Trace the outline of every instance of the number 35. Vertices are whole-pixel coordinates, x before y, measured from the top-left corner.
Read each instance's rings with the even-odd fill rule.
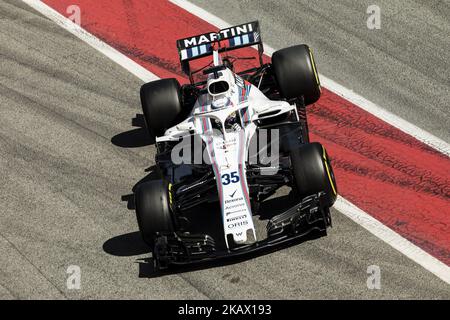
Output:
[[[240,181],[240,177],[238,176],[237,171],[235,171],[228,174],[224,174],[221,176],[222,182],[223,185],[227,185],[231,183],[236,183]]]

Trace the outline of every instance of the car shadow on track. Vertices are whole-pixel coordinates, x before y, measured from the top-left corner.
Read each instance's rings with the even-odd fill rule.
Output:
[[[145,254],[150,252],[151,250],[149,246],[145,244],[145,243],[142,239],[140,232],[136,231],[114,237],[106,241],[103,245],[103,250],[107,253],[111,255],[123,257],[128,256],[133,256]]]
[[[120,133],[111,138],[111,142],[116,146],[124,148],[136,148],[150,145],[154,144],[155,140],[150,137],[146,128],[144,118],[142,114],[136,114],[135,118],[132,119],[132,126],[138,129],[134,129],[124,132]]]

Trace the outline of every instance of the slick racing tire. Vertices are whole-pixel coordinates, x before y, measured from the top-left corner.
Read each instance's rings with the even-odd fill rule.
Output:
[[[325,202],[326,206],[331,207],[337,199],[337,190],[336,183],[332,167],[325,149],[320,143],[315,142],[300,146],[300,147],[291,151],[290,155],[294,180],[294,184],[301,198],[320,192],[325,192]]]
[[[309,105],[314,103],[320,98],[321,92],[320,82],[312,53],[309,47],[303,44],[290,47],[279,50],[272,55],[272,64],[276,81],[280,90],[282,97],[288,100],[303,96],[305,105]]]
[[[174,232],[174,224],[169,205],[169,191],[168,184],[162,180],[154,180],[139,184],[136,189],[135,196],[135,207],[139,229],[144,240],[153,250],[155,242],[155,237],[158,232],[163,233]]]
[[[169,79],[162,79],[144,84],[141,88],[140,95],[143,112],[146,125],[151,137],[154,138],[158,136],[162,136],[167,129],[182,121],[182,117],[181,90],[179,82],[175,79],[171,78]]]

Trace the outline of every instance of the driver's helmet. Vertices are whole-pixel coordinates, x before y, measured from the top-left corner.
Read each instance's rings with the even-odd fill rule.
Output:
[[[213,97],[211,104],[211,107],[214,109],[218,109],[226,107],[232,104],[230,98],[225,95],[224,95],[222,96]]]

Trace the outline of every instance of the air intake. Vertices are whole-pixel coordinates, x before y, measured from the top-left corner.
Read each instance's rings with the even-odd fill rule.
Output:
[[[208,88],[208,90],[209,94],[213,96],[222,94],[226,93],[229,89],[230,87],[228,82],[224,80],[218,80],[220,81],[216,81],[209,83]]]

